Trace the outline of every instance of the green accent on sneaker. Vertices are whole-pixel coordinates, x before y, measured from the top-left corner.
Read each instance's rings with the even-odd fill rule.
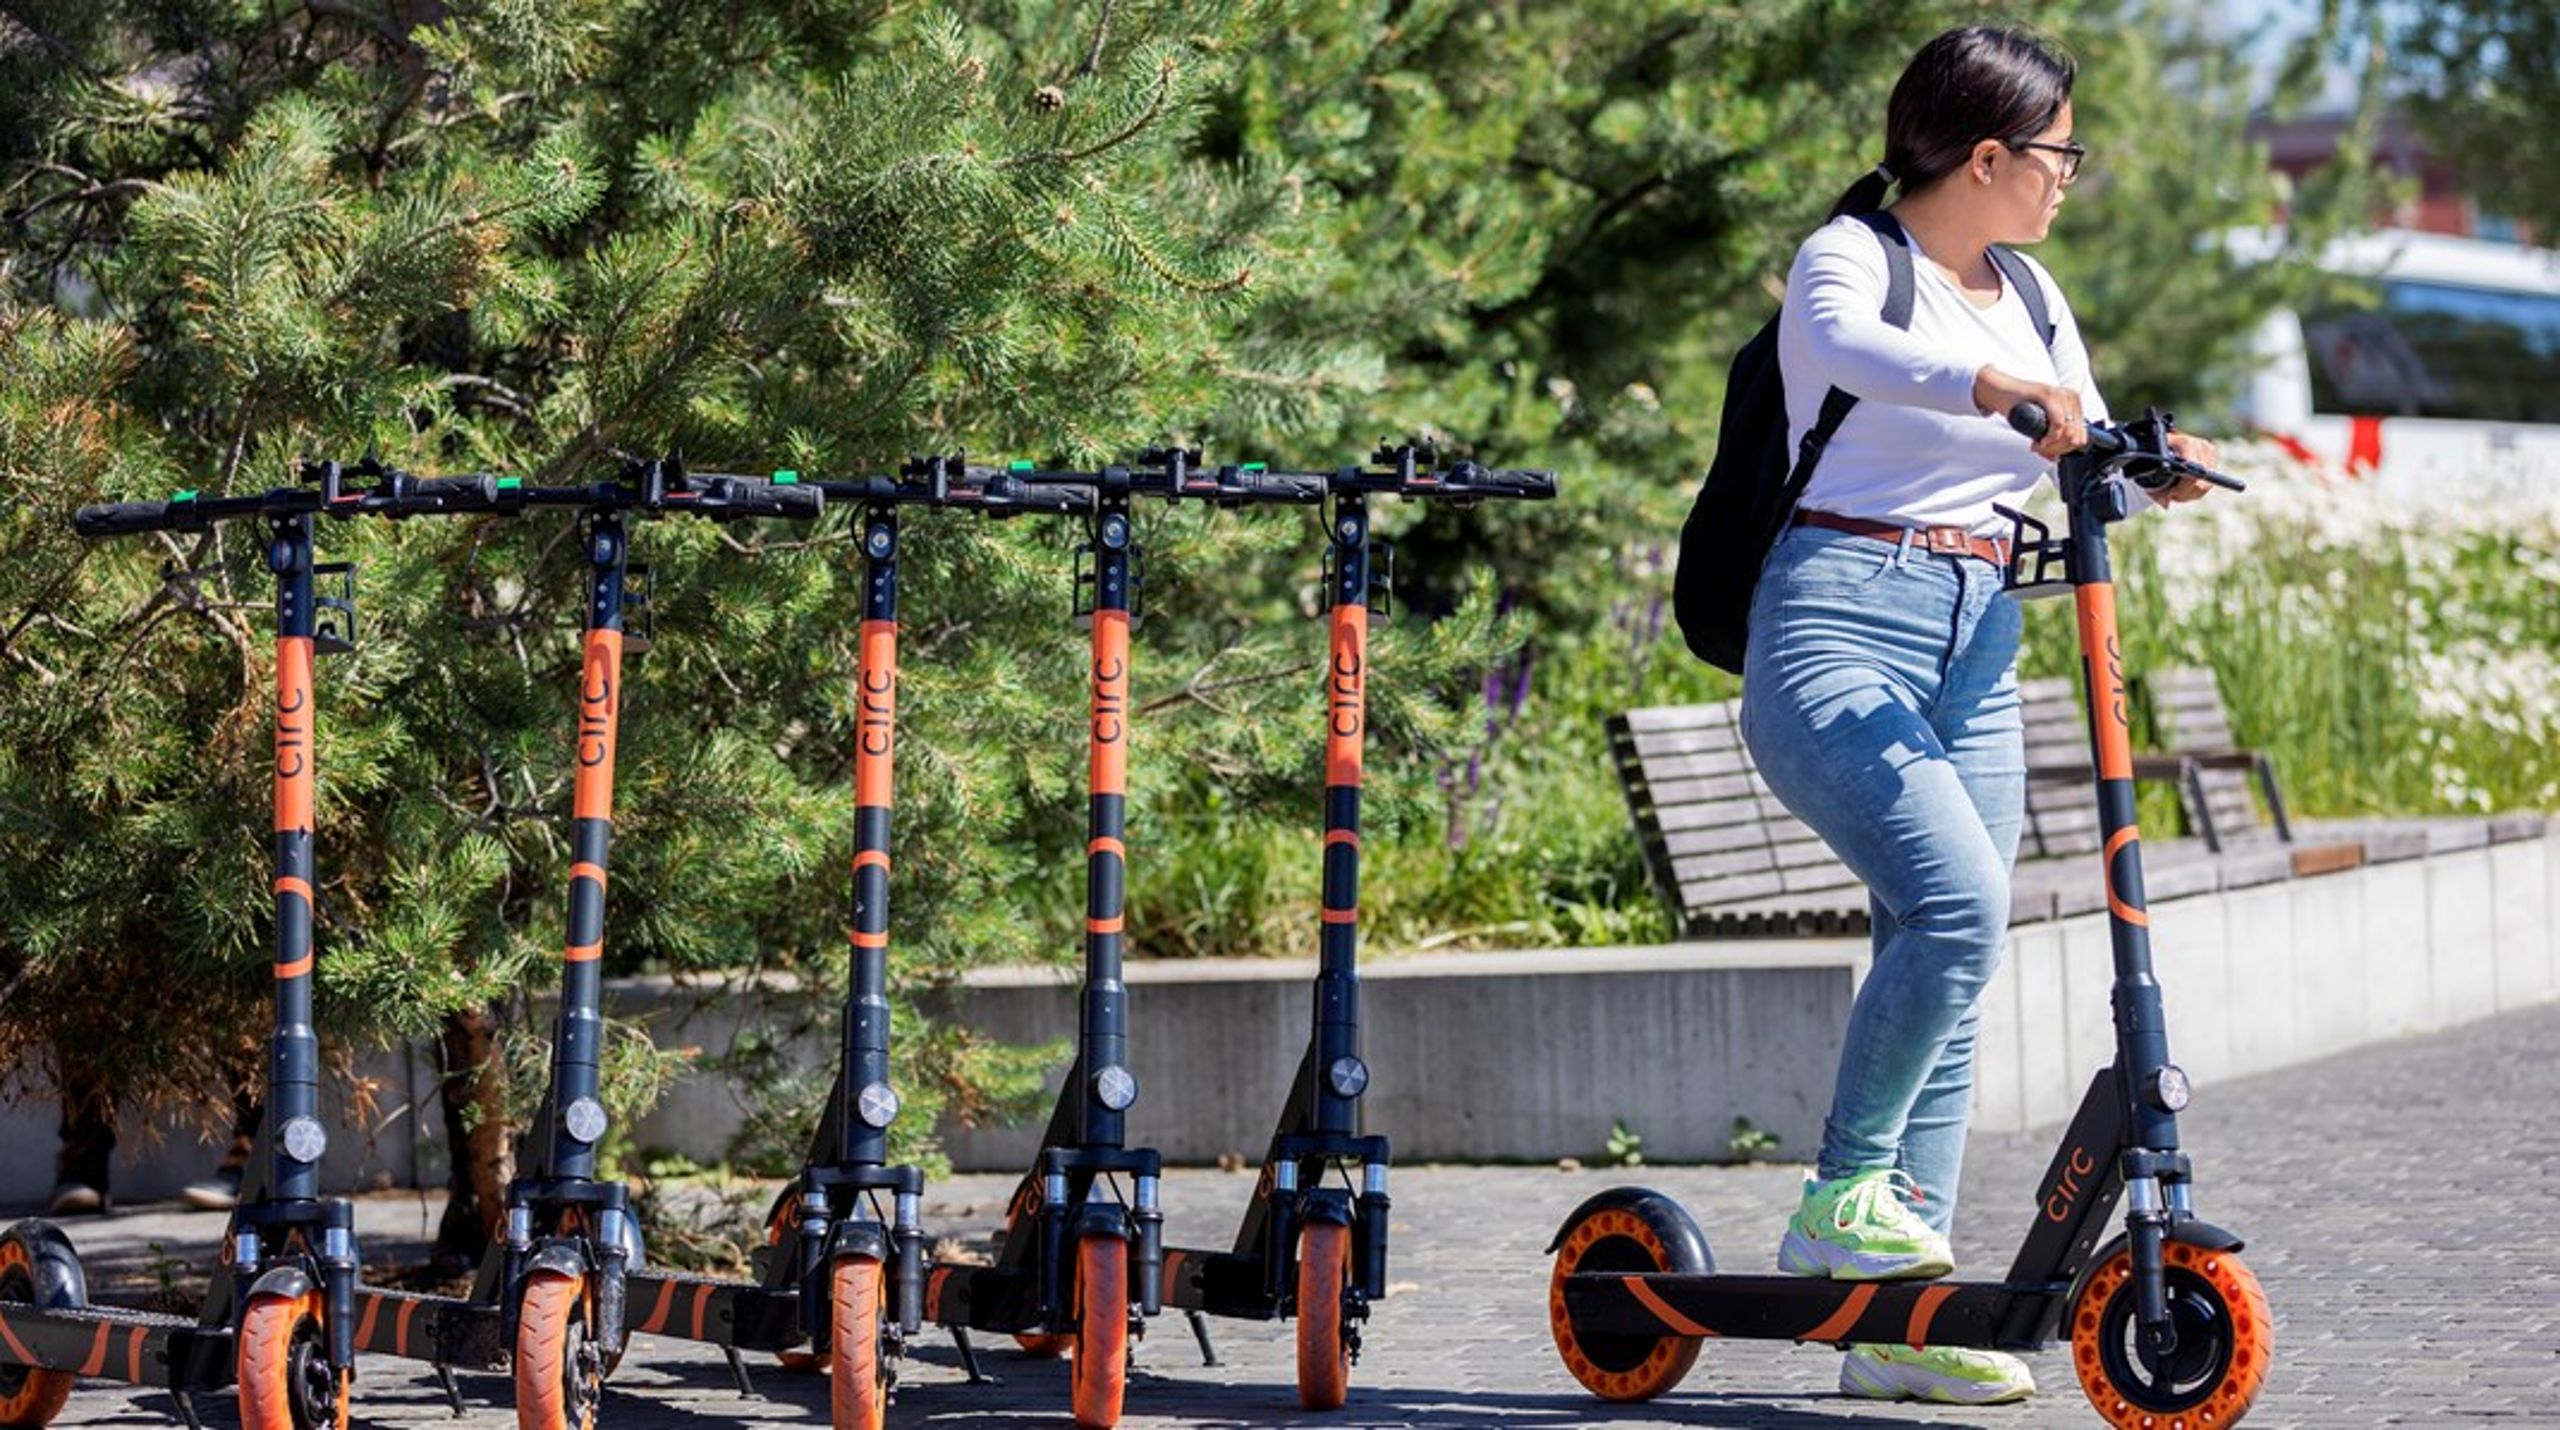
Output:
[[[2002,1352],[1939,1346],[1916,1351],[1906,1346],[1860,1345],[1851,1347],[1844,1360],[1839,1385],[1844,1395],[1883,1400],[1914,1399],[1944,1404],[1985,1405],[2022,1399],[2036,1392],[2034,1377],[2023,1361]]]
[[[1877,1169],[1830,1181],[1808,1179],[1803,1200],[1789,1223],[1779,1254],[1782,1271],[1858,1280],[1938,1277],[1953,1270],[1949,1242],[1912,1211],[1906,1200],[1918,1190],[1899,1169]]]

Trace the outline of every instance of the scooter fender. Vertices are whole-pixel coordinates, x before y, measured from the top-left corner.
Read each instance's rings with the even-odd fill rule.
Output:
[[[890,1243],[887,1230],[878,1223],[867,1219],[845,1219],[837,1222],[831,1227],[825,1259],[831,1265],[851,1257],[861,1257],[885,1264],[890,1260]]]
[[[1090,1237],[1106,1237],[1126,1241],[1131,1238],[1127,1212],[1115,1203],[1088,1201],[1079,1211],[1070,1230],[1072,1240],[1081,1240]]]
[[[1350,1193],[1341,1189],[1329,1187],[1304,1195],[1296,1214],[1296,1220],[1300,1226],[1317,1223],[1326,1223],[1349,1227],[1354,1223],[1354,1213]]]
[[[2166,1240],[2218,1252],[2237,1252],[2245,1248],[2243,1239],[2225,1229],[2193,1217],[2186,1217],[2172,1222],[2166,1232]],[[2067,1297],[2061,1302],[2056,1313],[2065,1319],[2075,1312],[2089,1281],[2099,1269],[2129,1247],[2129,1237],[2119,1233],[2096,1249],[2074,1279]]]
[[[241,1304],[244,1310],[249,1301],[270,1296],[295,1301],[319,1291],[319,1282],[301,1265],[286,1264],[271,1267],[256,1278]]]
[[[50,1309],[83,1307],[88,1304],[84,1270],[69,1240],[51,1222],[32,1218],[14,1223],[3,1236],[25,1248],[31,1266],[35,1305]]]
[[[537,1271],[548,1271],[574,1279],[584,1279],[591,1271],[588,1257],[580,1242],[571,1238],[551,1238],[536,1244],[524,1258],[518,1288]]]
[[[1559,1252],[1574,1229],[1591,1216],[1602,1211],[1616,1210],[1631,1213],[1653,1231],[1671,1258],[1666,1270],[1686,1274],[1715,1274],[1715,1261],[1701,1229],[1681,1205],[1669,1196],[1644,1187],[1615,1187],[1597,1193],[1575,1208],[1560,1226],[1545,1251],[1551,1256]]]

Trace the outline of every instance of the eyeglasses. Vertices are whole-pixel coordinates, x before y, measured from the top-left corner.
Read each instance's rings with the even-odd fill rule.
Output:
[[[2066,186],[2075,181],[2089,150],[2076,141],[2057,143],[2038,141],[2002,141],[2013,150],[2038,150],[2050,152],[2059,156],[2057,166],[2059,182]]]

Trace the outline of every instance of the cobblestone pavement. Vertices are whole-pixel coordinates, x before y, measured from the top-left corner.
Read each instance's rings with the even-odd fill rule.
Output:
[[[2186,1124],[2206,1216],[2242,1232],[2278,1317],[2276,1368],[2252,1426],[2560,1425],[2560,1245],[2550,1238],[2548,1205],[2560,1180],[2560,1005],[2201,1091]],[[1578,1200],[1613,1182],[1639,1180],[1676,1195],[1697,1213],[1728,1269],[1766,1265],[1794,1190],[1793,1167],[1565,1171],[1542,1167],[1401,1167],[1393,1223],[1395,1292],[1376,1312],[1346,1412],[1314,1417],[1295,1410],[1287,1327],[1216,1322],[1224,1366],[1203,1368],[1178,1317],[1156,1323],[1128,1392],[1129,1426],[1572,1426],[2095,1425],[2060,1353],[2032,1359],[2046,1393],[2022,1407],[1930,1412],[1845,1400],[1833,1392],[1837,1355],[1821,1347],[1714,1343],[1684,1388],[1652,1404],[1615,1408],[1583,1395],[1559,1366],[1543,1321],[1546,1237]],[[638,1430],[825,1423],[824,1382],[762,1371],[758,1399],[737,1395],[714,1352],[643,1341],[608,1389],[602,1427]],[[930,1341],[909,1364],[891,1424],[945,1426],[1064,1425],[1066,1367],[997,1352],[998,1386],[965,1385],[946,1342]],[[1959,1260],[1987,1273],[2004,1266],[2050,1146],[2033,1138],[1982,1139],[1967,1170]],[[503,1380],[466,1376],[467,1416],[453,1421],[421,1368],[376,1358],[363,1367],[355,1422],[384,1428],[511,1425]],[[191,1258],[208,1253],[220,1226],[212,1215],[154,1211],[71,1227],[96,1257],[134,1267],[157,1246]],[[1198,1170],[1170,1177],[1165,1197],[1175,1242],[1221,1245],[1251,1184],[1246,1174]],[[92,1383],[75,1395],[61,1425],[172,1424],[169,1396]],[[931,1219],[944,1232],[986,1231],[996,1223],[1007,1179],[972,1175],[936,1187]],[[374,1255],[414,1253],[432,1210],[412,1195],[365,1201],[364,1231]],[[231,1407],[209,1397],[208,1423],[233,1424]]]

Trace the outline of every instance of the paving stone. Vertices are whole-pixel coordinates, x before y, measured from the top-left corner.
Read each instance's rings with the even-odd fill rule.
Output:
[[[2199,1169],[2199,1210],[2244,1235],[2277,1317],[2276,1368],[2251,1426],[2534,1425],[2560,1421],[2560,1248],[2524,1221],[2560,1184],[2560,1005],[2549,1005],[2292,1069],[2201,1088],[2183,1126]],[[1828,1349],[1734,1342],[1712,1344],[1685,1386],[1650,1405],[1610,1407],[1580,1392],[1555,1359],[1544,1322],[1545,1240],[1580,1199],[1614,1182],[1641,1181],[1677,1196],[1697,1214],[1727,1270],[1767,1266],[1801,1171],[1790,1166],[1598,1168],[1398,1167],[1390,1277],[1401,1285],[1374,1316],[1348,1410],[1318,1417],[1296,1410],[1287,1326],[1216,1322],[1223,1366],[1202,1367],[1178,1316],[1155,1323],[1128,1394],[1128,1427],[1282,1427],[1732,1426],[1755,1430],[1916,1424],[2012,1427],[2097,1424],[2057,1351],[2032,1358],[2046,1393],[2024,1406],[1970,1411],[1877,1406],[1836,1396],[1837,1357]],[[714,1351],[643,1341],[608,1387],[602,1430],[704,1430],[711,1426],[824,1424],[824,1381],[758,1370],[759,1398],[738,1396]],[[1063,1425],[1066,1366],[993,1352],[999,1386],[966,1385],[946,1341],[930,1338],[909,1363],[892,1426]],[[2004,1268],[2050,1146],[2048,1138],[1978,1137],[1966,1170],[1956,1249],[1969,1270]],[[502,1379],[465,1376],[466,1416],[453,1420],[421,1367],[374,1358],[361,1371],[355,1423],[390,1430],[493,1430],[513,1423]],[[141,1268],[158,1249],[202,1261],[221,1231],[218,1216],[153,1208],[68,1227],[103,1270]],[[1164,1193],[1173,1241],[1224,1245],[1252,1182],[1245,1173],[1177,1171]],[[974,1175],[936,1185],[928,1211],[942,1234],[987,1234],[999,1219],[1008,1179]],[[82,1386],[58,1424],[92,1426],[173,1424],[169,1396],[96,1383]],[[372,1254],[412,1254],[434,1224],[430,1199],[386,1195],[362,1203],[362,1229]],[[235,1424],[230,1406],[208,1398],[208,1424]]]

